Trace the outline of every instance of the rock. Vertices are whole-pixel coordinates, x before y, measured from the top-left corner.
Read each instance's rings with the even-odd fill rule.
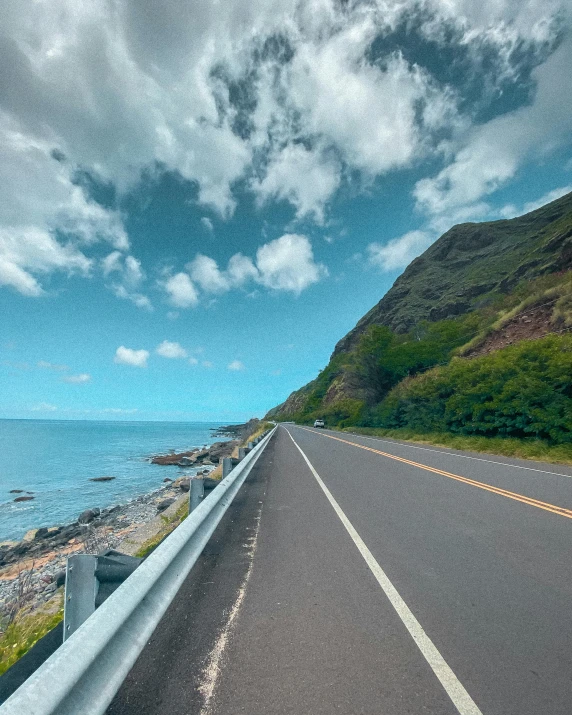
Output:
[[[220,484],[220,480],[216,480],[211,478],[206,477],[208,478],[204,478],[204,488],[207,489],[213,489]]]
[[[164,511],[176,501],[174,498],[170,498],[162,500],[157,504],[157,511],[160,512]]]
[[[60,587],[64,585],[66,580],[66,572],[65,570],[61,570],[56,574],[54,578],[56,585],[56,587]]]
[[[229,440],[231,441],[217,442],[211,445],[208,451],[210,462],[217,463],[224,457],[232,456],[231,455],[235,447],[239,446],[240,442],[237,440]]]
[[[46,538],[48,536],[49,532],[48,528],[44,527],[40,527],[42,528],[37,529],[35,534],[33,538],[35,540]]]
[[[188,492],[190,488],[190,477],[181,477],[172,482],[172,486],[179,489],[184,492]]]
[[[93,521],[100,513],[100,508],[95,508],[93,509],[88,509],[82,512],[78,518],[78,522],[81,524],[87,524]]]
[[[95,478],[90,478],[89,481],[94,482],[106,482],[111,481],[116,479],[116,477],[112,476],[103,476]]]
[[[13,489],[9,491],[9,493],[14,494],[19,494],[24,492],[24,490],[20,489]]]
[[[173,481],[172,479],[167,477],[162,481],[165,483],[169,483]]]
[[[23,502],[32,500],[36,497],[32,496],[21,496],[16,498],[12,501],[17,502]]]
[[[30,542],[34,540],[38,531],[38,529],[32,529],[28,531],[27,531],[24,536],[22,540],[24,542]]]

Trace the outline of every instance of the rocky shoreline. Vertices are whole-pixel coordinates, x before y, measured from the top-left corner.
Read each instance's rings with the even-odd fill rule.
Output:
[[[124,504],[101,509],[93,507],[82,512],[76,521],[69,524],[30,530],[20,542],[0,542],[0,627],[18,611],[33,612],[40,608],[59,608],[65,576],[66,561],[69,555],[80,553],[98,553],[111,549],[121,550],[123,543],[126,551],[133,550],[133,545],[128,538],[136,532],[158,532],[163,524],[157,517],[164,512],[168,513],[182,495],[189,491],[191,477],[196,473],[220,478],[221,469],[215,467],[224,457],[230,456],[241,441],[230,439],[202,448],[196,448],[187,452],[153,456],[149,458],[150,463],[193,468],[193,475],[183,475],[176,479],[165,477],[164,485],[151,492],[137,497]],[[233,436],[242,433],[237,430]]]

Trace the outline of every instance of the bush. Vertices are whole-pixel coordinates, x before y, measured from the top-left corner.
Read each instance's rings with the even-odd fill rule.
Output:
[[[441,431],[470,435],[526,437],[535,437],[555,443],[572,443],[572,336],[551,335],[539,340],[523,342],[488,355],[469,360],[456,358],[446,367],[436,368],[418,377],[406,379],[391,391],[385,399],[371,411],[367,419],[369,426],[393,429],[405,427],[422,432]]]

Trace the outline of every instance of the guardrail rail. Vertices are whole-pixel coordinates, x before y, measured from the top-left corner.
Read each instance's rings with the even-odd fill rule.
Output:
[[[169,535],[143,562],[21,686],[0,708],[0,715],[103,715],[214,531],[275,431],[275,427],[253,443],[249,443],[244,458],[230,471],[205,499],[193,501],[193,508],[186,520]]]

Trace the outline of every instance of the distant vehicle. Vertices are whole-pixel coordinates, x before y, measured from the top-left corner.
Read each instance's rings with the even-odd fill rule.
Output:
[[[316,419],[314,423],[314,428],[324,428],[325,426],[325,424],[323,420],[321,419]]]

